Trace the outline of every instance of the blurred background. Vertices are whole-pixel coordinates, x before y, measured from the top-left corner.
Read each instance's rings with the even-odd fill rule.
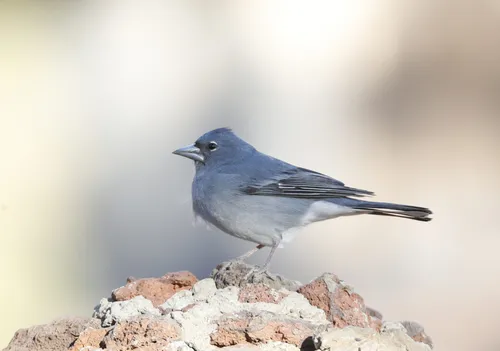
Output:
[[[368,305],[382,312],[387,320],[413,319],[423,324],[439,350],[499,350],[500,276],[498,201],[500,194],[500,4],[496,1],[423,0],[279,1],[2,1],[0,5],[0,271],[2,278],[0,293],[0,347],[6,346],[16,330],[67,315],[90,315],[95,304],[130,277],[160,276],[169,271],[189,270],[202,279],[215,265],[249,250],[254,245],[193,223],[190,198],[193,163],[170,153],[211,129],[227,125],[260,150],[295,164],[326,173],[352,186],[376,191],[378,200],[426,206],[435,211],[433,222],[424,223],[372,216],[349,217],[315,224],[305,229],[274,257],[272,270],[305,283],[328,270],[355,287]],[[249,261],[262,264],[269,251],[264,250]]]

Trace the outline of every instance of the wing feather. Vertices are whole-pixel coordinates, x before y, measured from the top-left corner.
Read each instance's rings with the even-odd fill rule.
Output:
[[[261,181],[255,180],[243,189],[246,194],[257,195],[278,196],[300,198],[317,199],[352,196],[355,197],[361,197],[374,195],[373,192],[346,186],[341,182],[326,175],[303,168],[294,168],[282,172],[272,178]]]

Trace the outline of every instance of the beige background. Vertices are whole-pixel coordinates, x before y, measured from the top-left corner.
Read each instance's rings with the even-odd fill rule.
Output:
[[[424,223],[368,216],[347,218],[315,224],[302,231],[291,244],[276,254],[271,270],[305,282],[326,271],[332,271],[357,288],[368,304],[393,320],[410,319],[422,322],[440,350],[499,350],[497,317],[500,312],[500,237],[498,227],[500,120],[500,6],[494,1],[424,1],[368,0],[309,2],[289,1],[67,1],[1,2],[0,11],[0,271],[2,278],[0,293],[0,346],[6,345],[15,330],[66,315],[90,315],[94,305],[129,276],[144,277],[187,269],[204,278],[217,263],[242,253],[253,245],[201,227],[193,227],[189,192],[193,165],[170,154],[173,149],[191,142],[208,129],[227,125],[262,151],[301,166],[327,173],[351,185],[375,191],[381,200],[428,206],[435,212],[434,222]],[[268,252],[257,255],[251,262],[262,263]]]

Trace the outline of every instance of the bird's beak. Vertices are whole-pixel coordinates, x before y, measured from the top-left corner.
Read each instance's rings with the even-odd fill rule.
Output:
[[[186,157],[195,161],[201,162],[204,163],[204,158],[202,154],[201,153],[200,149],[193,144],[186,146],[173,151],[173,155],[174,154]]]

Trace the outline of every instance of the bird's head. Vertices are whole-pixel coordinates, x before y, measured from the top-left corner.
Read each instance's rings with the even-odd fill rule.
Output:
[[[239,160],[248,155],[252,154],[256,149],[234,134],[230,128],[219,128],[208,132],[200,137],[192,144],[182,148],[173,151],[174,154],[186,157],[194,160],[197,166],[208,165],[221,165]]]

